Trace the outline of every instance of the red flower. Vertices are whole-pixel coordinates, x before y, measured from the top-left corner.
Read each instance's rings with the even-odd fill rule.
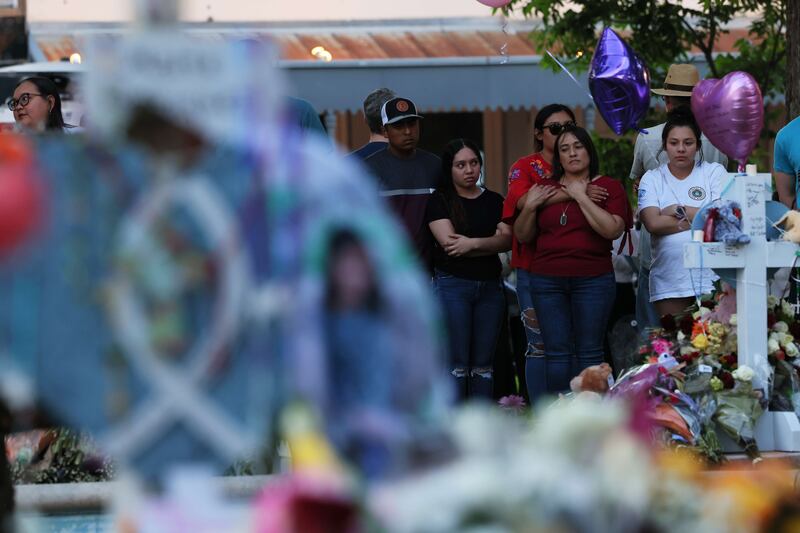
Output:
[[[777,322],[777,320],[774,314],[770,312],[768,312],[767,318],[767,322],[768,328],[772,329],[773,325]]]
[[[786,356],[784,351],[783,350],[779,350],[779,351],[775,353],[775,357],[779,360],[784,361]]]
[[[660,320],[660,324],[663,329],[668,332],[673,332],[676,330],[677,326],[674,316],[671,314],[667,314],[662,316]]]
[[[725,366],[730,366],[736,363],[735,359],[732,355],[728,354],[730,355],[725,355],[720,357],[719,360],[720,363]]]
[[[731,389],[735,386],[735,381],[731,373],[726,371],[724,371],[719,374],[719,378],[723,383],[725,389]]]
[[[680,330],[686,335],[691,335],[693,329],[694,321],[690,315],[686,315],[680,320],[679,325]]]

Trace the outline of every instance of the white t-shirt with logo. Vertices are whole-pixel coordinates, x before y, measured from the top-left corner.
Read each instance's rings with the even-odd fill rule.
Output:
[[[640,183],[638,201],[639,211],[648,207],[656,207],[660,209],[676,204],[697,208],[720,198],[723,185],[727,178],[727,173],[724,167],[717,163],[703,162],[694,168],[691,174],[683,179],[674,178],[666,163],[645,173]],[[689,269],[683,266],[683,252],[684,244],[691,241],[691,231],[687,229],[681,232],[662,236],[652,235],[651,243],[653,258],[650,274],[650,301],[699,295],[713,292],[713,283],[717,278],[710,269]]]

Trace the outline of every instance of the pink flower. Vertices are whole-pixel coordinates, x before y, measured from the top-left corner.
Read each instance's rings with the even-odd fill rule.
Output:
[[[652,347],[654,352],[659,355],[672,352],[673,346],[671,342],[662,338],[652,341]]]
[[[509,410],[517,412],[521,411],[526,405],[525,401],[523,397],[518,395],[509,395],[501,398],[497,403],[504,409]]]

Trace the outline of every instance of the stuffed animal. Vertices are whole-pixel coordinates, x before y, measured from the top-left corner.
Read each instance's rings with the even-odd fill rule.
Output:
[[[800,243],[800,212],[793,210],[789,210],[773,225],[776,226],[783,225],[785,231],[782,236],[784,240],[796,243]]]
[[[608,391],[610,386],[609,379],[612,373],[611,367],[606,363],[589,367],[585,369],[577,376],[571,380],[570,385],[571,390],[575,393],[589,392],[600,393],[604,393]]]
[[[716,214],[714,228],[714,240],[717,242],[722,242],[728,245],[738,245],[750,243],[750,236],[742,232],[741,209],[738,203],[732,202],[724,202],[716,208]]]

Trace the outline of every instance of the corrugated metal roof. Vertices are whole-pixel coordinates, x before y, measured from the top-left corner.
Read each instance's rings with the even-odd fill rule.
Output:
[[[527,31],[482,31],[478,29],[469,29],[457,31],[405,31],[399,30],[366,32],[359,28],[351,32],[344,28],[337,28],[337,31],[274,32],[264,31],[247,32],[248,38],[271,38],[280,45],[283,59],[295,61],[318,61],[310,51],[317,46],[323,46],[332,56],[333,61],[350,60],[467,57],[486,57],[504,54],[511,56],[525,56],[540,55],[538,51],[527,37]],[[81,52],[81,34],[34,34],[34,39],[43,57],[37,59],[55,61],[67,58],[74,52]],[[734,43],[739,39],[747,36],[748,29],[738,28],[720,36],[716,52],[729,52],[734,50]],[[216,32],[212,30],[198,33],[208,38],[224,38],[227,34],[234,38],[244,34],[231,32]]]

